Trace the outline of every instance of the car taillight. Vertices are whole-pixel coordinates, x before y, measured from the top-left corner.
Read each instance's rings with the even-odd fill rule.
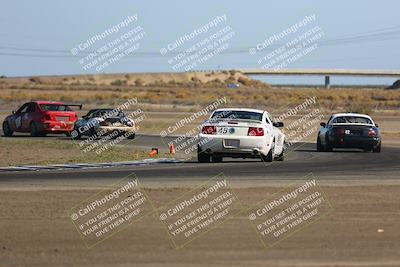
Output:
[[[248,136],[264,136],[264,130],[263,128],[255,127],[249,127],[248,132]]]
[[[202,129],[202,133],[205,134],[210,134],[215,135],[217,131],[216,132],[216,127],[214,126],[203,126]]]
[[[345,133],[345,129],[343,128],[337,128],[336,131],[337,134],[340,135],[344,135]]]
[[[371,137],[375,137],[376,136],[376,132],[373,130],[369,130],[368,132],[368,136]]]

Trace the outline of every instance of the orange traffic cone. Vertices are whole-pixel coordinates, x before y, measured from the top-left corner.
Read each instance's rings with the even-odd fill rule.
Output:
[[[149,156],[154,156],[158,154],[158,149],[156,148],[152,148],[152,150],[149,154]]]
[[[174,145],[172,142],[170,145],[170,154],[175,154],[175,150]]]

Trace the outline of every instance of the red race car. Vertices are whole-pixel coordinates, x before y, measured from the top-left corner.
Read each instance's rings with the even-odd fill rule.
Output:
[[[5,136],[11,136],[15,132],[30,132],[31,136],[44,136],[49,133],[69,135],[73,128],[75,122],[78,118],[77,114],[69,107],[74,106],[82,107],[82,105],[76,105],[66,104],[62,102],[36,101],[23,104],[15,113],[13,110],[13,114],[6,117],[3,123],[3,132]]]

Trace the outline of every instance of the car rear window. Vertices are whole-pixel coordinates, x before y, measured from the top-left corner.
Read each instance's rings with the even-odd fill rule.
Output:
[[[43,111],[72,111],[69,107],[65,105],[51,104],[41,104],[40,107]]]
[[[346,123],[351,123],[368,124],[373,124],[371,120],[369,118],[353,116],[340,116],[342,117],[338,117],[333,120],[333,123],[341,124],[341,123],[345,124]]]
[[[212,115],[211,119],[232,119],[251,120],[262,121],[262,117],[263,115],[262,113],[245,111],[225,110],[221,111],[217,111]]]

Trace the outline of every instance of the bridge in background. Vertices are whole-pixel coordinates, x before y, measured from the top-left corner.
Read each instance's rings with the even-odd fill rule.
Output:
[[[391,77],[400,78],[400,71],[371,70],[356,70],[334,69],[330,70],[322,69],[285,69],[281,70],[247,69],[239,69],[239,71],[246,75],[276,75],[299,76],[325,76],[325,88],[330,88],[330,76],[347,76],[370,77]]]

